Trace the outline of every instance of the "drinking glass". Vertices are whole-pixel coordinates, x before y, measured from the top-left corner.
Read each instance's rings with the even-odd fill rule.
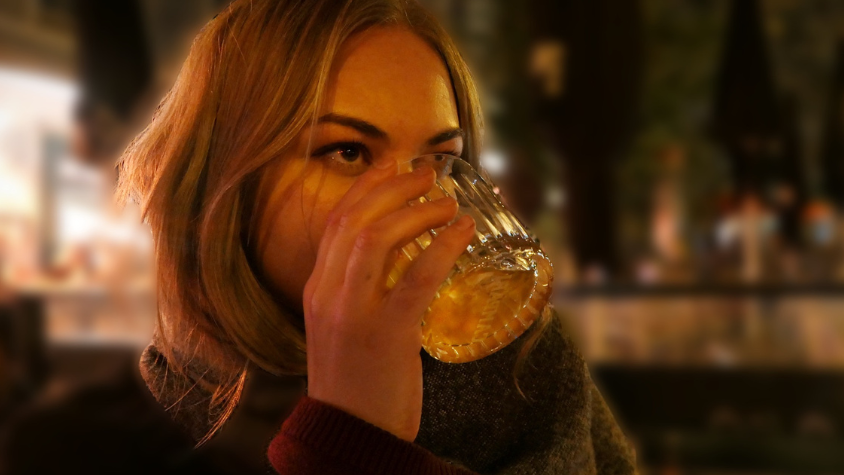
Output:
[[[431,201],[448,196],[457,200],[459,207],[456,219],[463,215],[470,215],[476,223],[475,235],[466,250],[458,259],[447,279],[443,282],[423,318],[423,348],[432,356],[440,361],[452,363],[470,362],[492,354],[513,341],[526,331],[542,312],[551,295],[552,264],[522,223],[501,203],[491,185],[467,162],[457,157],[443,154],[432,154],[419,157],[402,165],[407,171],[426,166],[433,168],[437,174],[436,185],[419,202]],[[437,234],[437,230],[429,230],[402,249],[386,283],[391,289],[405,272],[415,257],[430,244]]]

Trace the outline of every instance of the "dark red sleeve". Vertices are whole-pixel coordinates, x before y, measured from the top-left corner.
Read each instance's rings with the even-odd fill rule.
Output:
[[[469,475],[474,473],[448,464],[418,445],[399,439],[390,433],[334,407],[311,398],[303,397],[269,446],[268,455],[270,461],[279,474],[314,475],[388,474],[429,475]]]

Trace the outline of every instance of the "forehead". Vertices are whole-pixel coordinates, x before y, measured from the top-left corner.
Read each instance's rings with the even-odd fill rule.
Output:
[[[387,130],[409,126],[438,128],[459,126],[455,101],[448,72],[442,59],[431,46],[415,34],[405,29],[396,28],[373,28],[351,38],[342,48],[333,68],[326,101],[322,111],[354,116]]]

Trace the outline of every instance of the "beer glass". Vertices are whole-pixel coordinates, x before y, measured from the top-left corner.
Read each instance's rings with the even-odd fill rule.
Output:
[[[432,356],[440,361],[452,363],[470,362],[487,356],[509,344],[526,331],[542,312],[551,295],[552,265],[536,241],[514,215],[502,205],[490,183],[480,176],[469,163],[457,157],[443,154],[433,154],[419,157],[401,166],[407,171],[426,166],[433,168],[437,174],[436,185],[419,202],[430,201],[447,196],[453,197],[460,204],[457,216],[470,215],[476,223],[475,235],[464,253],[460,256],[447,279],[443,282],[423,318],[423,348]],[[392,288],[405,272],[415,257],[430,244],[438,230],[430,230],[402,249],[388,278],[387,286]]]

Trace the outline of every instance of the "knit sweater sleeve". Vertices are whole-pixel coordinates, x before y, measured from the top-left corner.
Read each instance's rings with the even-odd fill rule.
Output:
[[[269,446],[268,453],[269,459],[276,471],[282,475],[292,474],[303,475],[399,474],[418,475],[470,475],[474,473],[448,464],[420,446],[400,439],[388,432],[332,406],[304,396],[297,405]]]

